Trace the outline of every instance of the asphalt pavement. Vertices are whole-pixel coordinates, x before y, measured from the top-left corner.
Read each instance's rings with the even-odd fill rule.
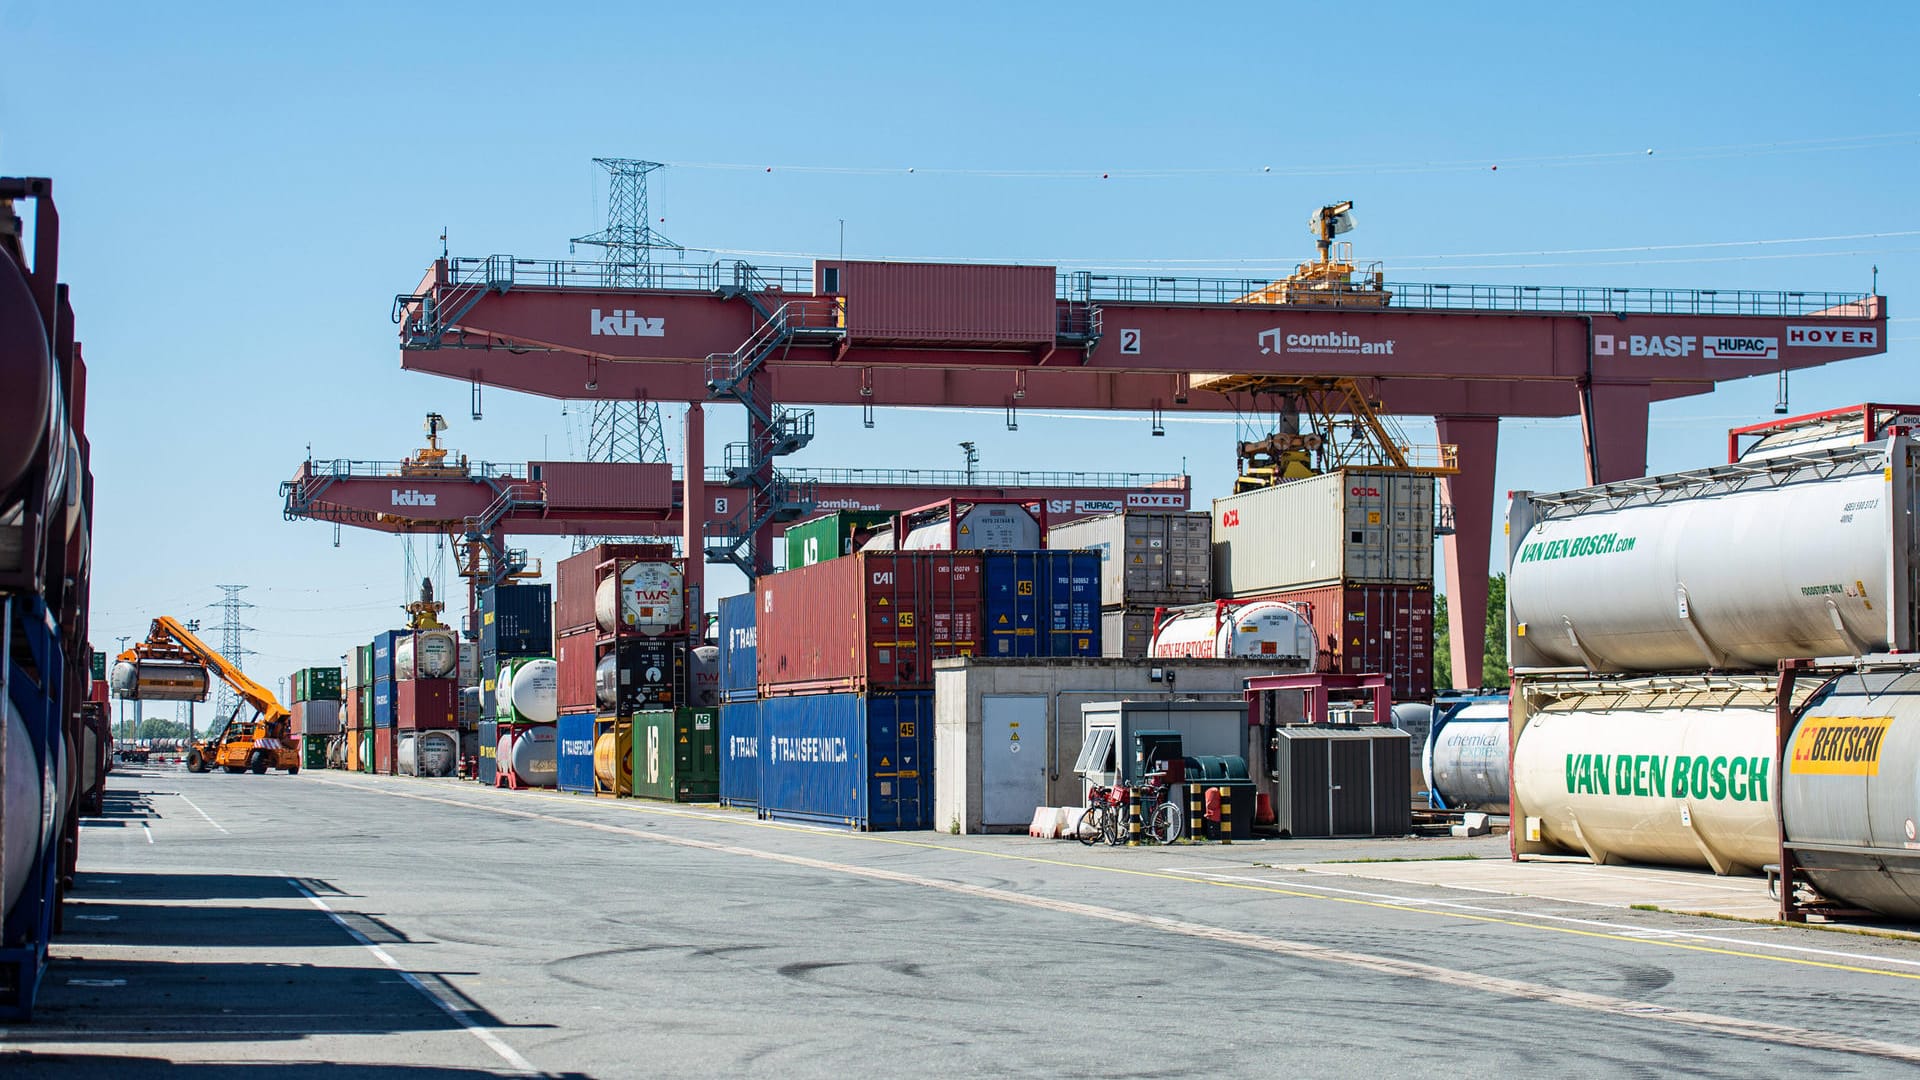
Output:
[[[1920,942],[1635,911],[1566,895],[1510,896],[1369,871],[1338,859],[1501,857],[1503,841],[1261,842],[1201,847],[1095,849],[1026,837],[870,834],[760,821],[744,812],[332,772],[234,777],[154,768],[115,772],[106,816],[84,825],[80,877],[34,1021],[0,1030],[0,1076],[73,1078],[366,1076],[380,1078],[930,1075],[959,1076],[1618,1076],[1893,1075],[1920,1067],[1920,1035],[1908,1031],[1920,993]]]

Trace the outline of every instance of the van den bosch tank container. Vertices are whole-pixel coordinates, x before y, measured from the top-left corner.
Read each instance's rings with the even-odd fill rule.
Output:
[[[1217,595],[1234,598],[1335,583],[1431,585],[1433,578],[1435,479],[1428,475],[1375,470],[1345,469],[1214,500],[1213,512],[1214,582]]]
[[[455,714],[457,684],[450,678],[406,680],[396,684],[396,722],[398,727],[409,730],[451,728],[457,723]]]
[[[1605,672],[1773,670],[1780,659],[1913,650],[1920,641],[1915,587],[1920,538],[1912,517],[1920,491],[1915,447],[1903,436],[1882,442],[1768,459],[1550,495],[1516,492],[1509,503],[1509,648],[1515,669],[1569,667]]]
[[[453,776],[458,767],[458,740],[455,732],[444,730],[400,730],[396,736],[396,768],[399,775],[435,778]]]
[[[757,630],[755,596],[751,593],[722,598],[718,601],[720,692],[723,702],[733,702],[751,700],[757,697]]]
[[[450,677],[456,672],[458,661],[458,640],[454,631],[446,629],[424,629],[399,639],[395,642],[395,678],[402,680],[421,678],[436,679]]]
[[[1509,706],[1506,698],[1470,699],[1435,708],[1421,755],[1421,769],[1433,808],[1503,814],[1509,812]]]
[[[393,775],[395,768],[395,729],[390,727],[374,729],[373,734],[373,772],[378,775]]]
[[[1282,673],[1313,671],[1316,657],[1313,629],[1303,607],[1276,601],[1254,601],[1236,606],[1210,604],[1167,614],[1152,640],[1150,655],[1156,658],[1271,660]]]
[[[633,788],[635,796],[678,802],[715,802],[718,797],[720,767],[718,753],[718,710],[713,708],[684,708],[636,713],[633,718]]]
[[[377,680],[372,687],[372,726],[376,728],[390,728],[394,726],[397,709],[395,690],[395,684],[389,680]]]
[[[600,659],[595,672],[594,705],[599,712],[624,714],[641,709],[670,708],[685,698],[688,679],[687,647],[682,642],[654,639],[621,641],[616,648],[608,648]]]
[[[719,803],[730,806],[757,807],[759,802],[760,749],[761,745],[758,700],[749,699],[724,704],[719,711]]]
[[[1288,602],[1306,610],[1320,649],[1314,670],[1337,674],[1385,674],[1393,701],[1425,701],[1433,696],[1433,591],[1429,586],[1348,584],[1279,592],[1266,599]]]
[[[928,688],[936,658],[978,655],[984,644],[982,567],[978,554],[956,552],[864,553],[760,578],[756,583],[759,680],[762,696],[792,694]]]
[[[876,531],[890,526],[893,514],[880,511],[846,511],[842,510],[797,523],[788,528],[783,536],[787,569],[794,569],[850,554],[860,549]]]
[[[481,653],[501,659],[530,656],[551,656],[553,649],[553,614],[550,586],[543,584],[496,585],[480,591]]]
[[[1720,874],[1753,873],[1777,859],[1774,678],[1675,677],[1663,680],[1626,680],[1603,683],[1517,682],[1515,694],[1524,712],[1511,763],[1516,854],[1556,850],[1588,855],[1595,863],[1645,863],[1710,868]]]
[[[342,703],[336,700],[295,701],[291,707],[291,728],[293,733],[323,737],[334,735],[342,729]]]
[[[138,700],[157,701],[203,701],[207,696],[210,684],[207,669],[201,665],[152,661],[117,661],[110,670],[109,685],[114,695]]]
[[[476,779],[478,783],[487,786],[493,786],[498,775],[497,759],[500,725],[492,719],[482,719],[478,725],[478,746]]]
[[[759,704],[761,733],[759,810],[762,817],[826,822],[863,830],[922,829],[931,828],[934,797],[933,758],[934,701],[930,690],[883,695],[827,694],[762,699]]]
[[[1063,657],[1100,655],[1101,620],[1099,606],[1100,565],[1098,552],[1055,549],[1051,550],[982,552],[985,587],[986,655],[994,657]]]
[[[560,715],[555,726],[556,744],[555,785],[562,791],[590,794],[595,792],[594,762],[596,716],[592,713]]]
[[[1201,603],[1212,599],[1213,538],[1210,514],[1201,511],[1130,510],[1050,528],[1048,543],[1052,548],[1095,550],[1102,556],[1100,602],[1103,608],[1177,606]]]
[[[1920,667],[1910,666],[1842,675],[1818,689],[1799,715],[1788,745],[1782,798],[1786,833],[1791,842],[1824,845],[1831,850],[1796,849],[1796,859],[1822,894],[1900,919],[1920,920],[1920,864],[1916,864],[1916,833],[1920,824]]]
[[[603,633],[624,632],[656,637],[686,628],[687,611],[683,565],[676,561],[618,562],[617,573],[600,579],[595,592],[595,615],[598,627]]]

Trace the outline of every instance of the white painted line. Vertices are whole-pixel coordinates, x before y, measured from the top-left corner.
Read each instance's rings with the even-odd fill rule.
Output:
[[[154,843],[154,837],[149,823],[143,820],[141,824],[145,834],[146,842],[150,844]]]
[[[1901,958],[1792,945],[1780,942],[1758,941],[1692,931],[1652,929],[1614,922],[1537,912],[1518,911],[1443,900],[1404,897],[1392,894],[1340,888],[1300,882],[1238,876],[1202,871],[1182,871],[1208,879],[1348,895],[1410,907],[1429,906],[1516,919],[1558,922],[1601,929],[1626,936],[1655,940],[1673,939],[1711,942],[1914,968],[1920,968],[1920,961]]]
[[[312,904],[407,983],[490,1049],[520,1075],[543,1077],[548,1074],[534,1068],[528,1061],[495,1034],[475,1022],[466,1010],[446,1000],[410,972],[406,971],[390,954],[348,923],[313,892],[297,879],[288,878],[288,882]]]
[[[174,793],[197,812],[210,824],[221,833],[230,835],[228,831],[216,821],[202,808],[195,803],[183,793]]]

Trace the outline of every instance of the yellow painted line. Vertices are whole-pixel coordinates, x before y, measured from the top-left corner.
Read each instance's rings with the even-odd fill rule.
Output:
[[[1753,1039],[1796,1048],[1850,1053],[1920,1064],[1920,1047],[1684,1009],[1393,958],[1350,951],[1157,916],[889,870],[629,828],[623,826],[463,800],[379,789],[357,784],[342,785],[376,793],[629,836],[650,841],[938,891],[1200,939],[1309,962],[1347,966],[1397,978],[1410,978],[1474,991],[1564,1006],[1624,1019],[1656,1021],[1736,1038]],[[1194,879],[1146,871],[1126,871],[1138,875],[1194,883]],[[658,816],[693,816],[637,805],[629,809]],[[892,841],[907,846],[963,851],[914,841]],[[1638,944],[1644,939],[1590,933],[1583,936],[1612,938]],[[1370,903],[1373,907],[1422,912],[1410,906]],[[566,796],[539,796],[545,801],[568,801]],[[1057,862],[1021,856],[1009,856],[1023,861]],[[1289,894],[1311,899],[1329,899],[1309,894]],[[1240,885],[1255,891],[1286,891]]]
[[[870,833],[847,831],[836,834],[852,840],[1169,881],[1285,896],[1291,898],[1350,905],[1551,932],[1638,945],[1645,944],[1716,955],[1916,981],[1920,981],[1920,972],[1907,972],[1796,957],[1780,956],[1685,942],[1649,938],[1363,898],[1334,896],[1271,885],[1216,880],[1160,871],[1100,865],[1044,857],[960,847]],[[820,830],[796,828],[771,821],[736,819],[724,814],[667,809],[628,800],[598,800],[584,804],[567,794],[520,791],[515,796],[579,805],[604,805],[634,813],[708,821],[819,835]],[[319,781],[366,791],[483,809],[493,809],[477,802],[384,791],[369,785]],[[584,824],[574,819],[555,819]]]

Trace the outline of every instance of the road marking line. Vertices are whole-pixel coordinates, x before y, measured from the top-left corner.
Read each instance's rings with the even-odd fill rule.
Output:
[[[1754,1039],[1785,1046],[1859,1054],[1920,1064],[1920,1047],[1685,1009],[1672,1009],[1651,1003],[1317,945],[1304,942],[1007,890],[661,833],[605,823],[432,796],[388,792],[396,796],[633,837],[670,845],[733,855],[896,884],[901,884],[1211,941],[1305,961],[1357,968],[1397,978],[1407,978],[1620,1017],[1656,1021],[1732,1037]],[[1908,978],[1919,976],[1788,958],[1755,956],[1760,959]],[[1248,886],[1142,871],[1124,871],[1169,880],[1244,888]],[[1721,949],[1666,942],[1646,942],[1708,953],[1747,956]],[[1637,940],[1591,931],[1546,927],[1583,936],[1628,941]],[[1440,911],[1427,912],[1486,922],[1508,921]],[[1400,905],[1354,900],[1375,907],[1396,908]]]
[[[154,843],[154,836],[149,824],[145,821],[141,822],[145,836],[146,842],[150,844]]]
[[[183,793],[174,793],[200,814],[206,821],[223,834],[231,834],[216,821],[202,808]]]
[[[521,1075],[544,1077],[548,1074],[536,1068],[494,1033],[475,1022],[467,1011],[446,1000],[398,963],[389,953],[347,922],[318,896],[297,879],[287,878],[288,882],[315,907],[324,913],[339,927],[463,1028],[473,1035]]]

